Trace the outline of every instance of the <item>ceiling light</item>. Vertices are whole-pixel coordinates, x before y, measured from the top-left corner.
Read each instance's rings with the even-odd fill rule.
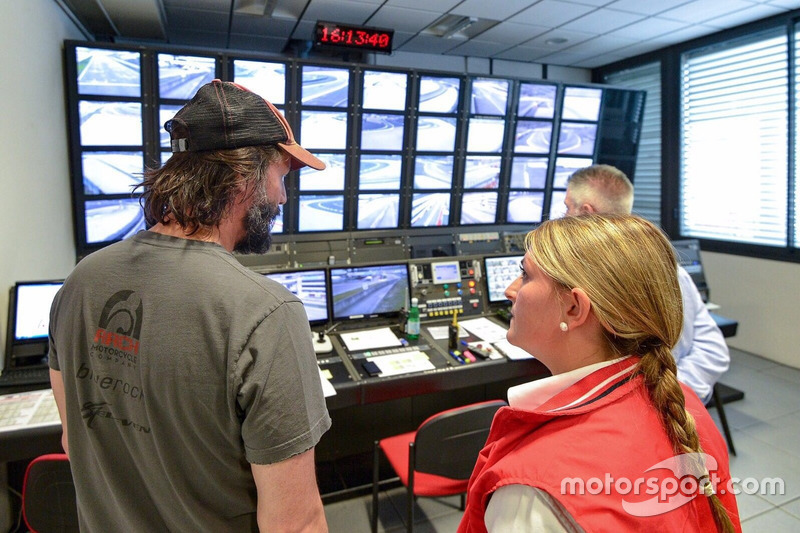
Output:
[[[234,13],[260,16],[271,16],[276,6],[277,0],[236,0],[234,6]]]
[[[545,44],[552,46],[564,44],[568,42],[568,38],[558,37],[553,37],[555,38],[550,38],[546,40],[545,39]]]
[[[456,34],[465,30],[473,24],[478,21],[478,17],[463,17],[441,35],[442,38],[451,38]]]

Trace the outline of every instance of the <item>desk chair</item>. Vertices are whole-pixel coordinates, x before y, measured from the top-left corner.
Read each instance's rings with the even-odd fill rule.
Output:
[[[54,533],[79,532],[75,490],[67,454],[48,454],[37,457],[28,465],[23,483],[22,502],[23,515],[26,524],[32,533]]]
[[[706,404],[706,408],[716,407],[727,443],[731,455],[736,456],[736,453],[724,408],[724,403],[720,389],[720,383],[715,383],[713,387],[713,392],[711,397]]]
[[[414,520],[414,504],[417,497],[439,497],[461,494],[461,509],[465,509],[465,495],[468,483],[481,449],[485,444],[495,412],[507,403],[501,400],[493,400],[450,409],[429,417],[414,431],[375,441],[373,471],[372,533],[377,532],[378,513],[379,463],[379,449],[383,451],[400,480],[407,488],[407,532],[412,533]]]

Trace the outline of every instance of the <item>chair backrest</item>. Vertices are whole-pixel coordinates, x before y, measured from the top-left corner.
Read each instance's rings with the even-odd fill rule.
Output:
[[[494,415],[499,408],[508,405],[503,399],[494,401],[482,402],[448,410],[430,417],[419,426],[415,440],[415,471],[461,480],[469,479],[481,450],[485,445]]]
[[[24,520],[31,532],[39,533],[79,531],[75,490],[67,454],[48,454],[36,458],[28,465],[23,483],[22,504]]]

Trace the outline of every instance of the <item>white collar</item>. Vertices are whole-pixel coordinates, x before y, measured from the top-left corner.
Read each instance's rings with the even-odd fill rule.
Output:
[[[571,371],[511,387],[508,391],[508,400],[511,407],[517,408],[528,411],[533,411],[559,393],[596,371],[621,361],[631,356],[626,356],[617,359],[591,364]]]

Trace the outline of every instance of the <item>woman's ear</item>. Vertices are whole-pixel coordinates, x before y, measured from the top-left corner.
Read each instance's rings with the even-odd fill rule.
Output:
[[[574,288],[564,295],[564,317],[570,329],[582,325],[589,318],[591,310],[591,302],[588,296],[582,288]]]

